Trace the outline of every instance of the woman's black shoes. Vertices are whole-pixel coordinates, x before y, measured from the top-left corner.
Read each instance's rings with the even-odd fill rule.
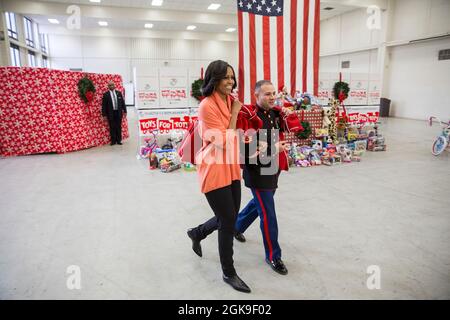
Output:
[[[194,238],[193,234],[192,236],[192,230],[194,229],[189,229],[187,232],[188,237],[192,240],[192,248],[195,253],[200,257],[202,257],[202,249],[200,243],[200,241]]]
[[[246,293],[250,293],[251,291],[251,289],[244,283],[242,279],[241,279],[236,275],[228,277],[224,275],[223,276],[223,280],[235,289],[235,290]]]
[[[246,242],[246,240],[243,234],[244,233],[236,232],[234,238],[235,236],[236,241],[237,239],[238,241],[244,243],[242,242]]]

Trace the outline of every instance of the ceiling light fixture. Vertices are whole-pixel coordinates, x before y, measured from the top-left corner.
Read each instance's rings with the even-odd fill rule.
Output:
[[[192,25],[189,25],[189,27],[188,25],[186,29],[188,30],[192,30],[196,29],[196,26]]]
[[[162,6],[163,2],[163,0],[153,0],[152,2],[152,6]]]
[[[59,24],[59,21],[56,19],[48,19],[49,22],[53,24]]]
[[[108,22],[104,21],[100,21],[97,23],[101,26],[108,26]]]
[[[224,31],[229,32],[233,32],[237,30],[234,28],[229,28]]]
[[[220,4],[213,3],[209,5],[208,10],[216,10],[222,5]]]
[[[144,26],[144,27],[149,29],[152,28],[153,28],[153,24],[151,23],[146,23]]]
[[[100,0],[90,0],[90,2],[95,3],[99,3],[102,1]]]

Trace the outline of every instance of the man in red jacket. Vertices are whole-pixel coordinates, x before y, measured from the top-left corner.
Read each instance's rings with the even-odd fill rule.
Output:
[[[265,152],[260,152],[256,159],[247,155],[251,153],[246,146],[246,159],[243,168],[243,176],[246,186],[252,190],[253,198],[239,214],[235,225],[236,233],[235,238],[241,242],[246,242],[243,234],[259,215],[260,218],[260,226],[263,237],[266,260],[273,270],[285,276],[289,272],[281,259],[281,250],[278,240],[278,228],[274,202],[274,197],[278,184],[279,173],[283,170],[288,170],[288,166],[285,141],[283,141],[283,134],[279,130],[284,128],[288,122],[284,113],[288,110],[275,107],[276,91],[272,83],[266,80],[256,82],[255,91],[257,116],[263,121],[262,127],[257,133],[257,145],[265,145]],[[298,126],[295,130],[302,130],[297,117]]]

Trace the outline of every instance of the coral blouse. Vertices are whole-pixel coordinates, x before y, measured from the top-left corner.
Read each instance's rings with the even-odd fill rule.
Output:
[[[206,98],[200,103],[198,116],[199,124],[199,132],[203,142],[201,150],[197,153],[196,158],[197,170],[202,194],[231,185],[232,181],[241,180],[241,173],[239,161],[239,145],[236,131],[228,129],[231,118],[231,100],[229,95],[227,98],[227,104],[223,101],[218,93],[214,91],[212,95]]]

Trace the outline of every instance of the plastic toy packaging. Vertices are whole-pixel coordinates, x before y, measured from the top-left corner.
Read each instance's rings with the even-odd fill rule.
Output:
[[[161,172],[167,173],[175,170],[181,168],[181,160],[176,150],[174,149],[165,149],[167,150],[160,149],[156,149],[155,152],[156,157],[158,161]]]
[[[352,150],[350,150],[347,146],[342,144],[337,146],[337,153],[341,156],[342,162],[347,163],[351,163],[352,161]]]
[[[155,153],[151,153],[150,157],[149,155],[149,160],[150,170],[152,170],[157,169],[158,165],[158,160]]]
[[[308,159],[311,165],[314,166],[321,165],[322,163],[321,159],[319,155],[316,150],[313,150],[309,153],[308,158]]]

